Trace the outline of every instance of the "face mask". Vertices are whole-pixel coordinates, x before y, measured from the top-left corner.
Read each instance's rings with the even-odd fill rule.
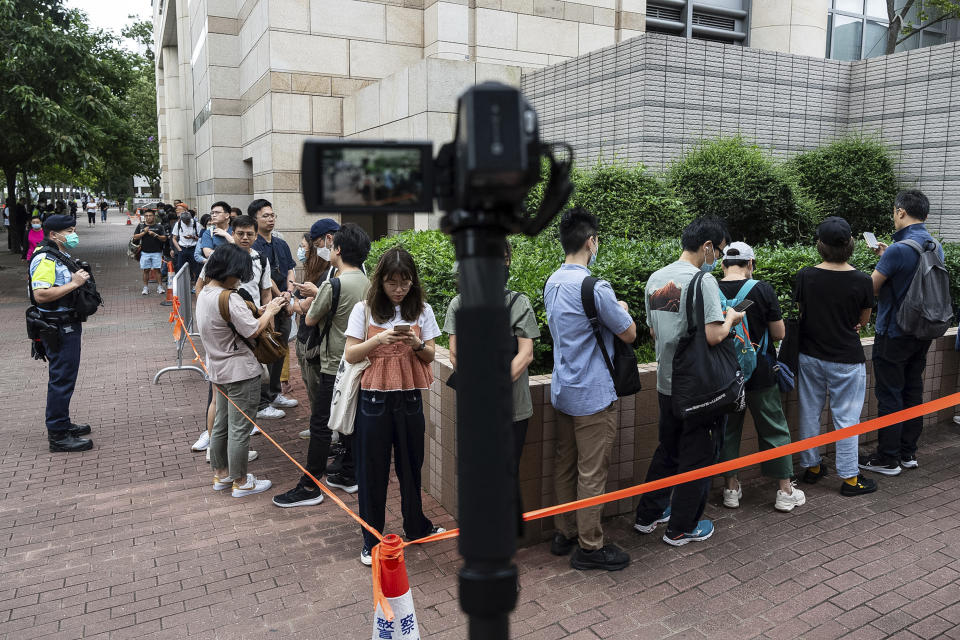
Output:
[[[707,273],[711,273],[714,269],[716,265],[717,260],[716,259],[716,254],[717,253],[713,252],[713,257],[714,257],[713,261],[708,263],[705,261],[703,265],[701,266],[701,270]]]
[[[316,249],[317,255],[322,259],[329,262],[331,255],[331,250],[325,246],[324,247],[320,247]]]
[[[76,247],[79,243],[79,235],[75,232],[66,235],[64,239],[64,246],[68,248],[72,248]]]
[[[40,230],[42,226],[41,224],[31,224],[32,229],[36,230]]]
[[[306,250],[304,247],[300,246],[297,250],[297,258],[299,262],[305,262],[306,260]]]

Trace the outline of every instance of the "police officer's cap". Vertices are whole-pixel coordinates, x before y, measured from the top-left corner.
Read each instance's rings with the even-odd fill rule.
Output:
[[[43,223],[43,228],[48,231],[61,231],[75,226],[75,221],[73,217],[68,215],[57,214],[48,217]]]

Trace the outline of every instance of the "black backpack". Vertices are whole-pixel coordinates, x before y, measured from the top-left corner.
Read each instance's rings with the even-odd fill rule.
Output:
[[[301,339],[298,332],[298,341],[305,343],[305,358],[312,363],[319,363],[322,354],[321,346],[329,334],[334,319],[338,310],[341,293],[341,283],[339,278],[335,277],[328,278],[332,288],[331,305],[322,328],[317,325],[307,327],[306,335]],[[329,353],[329,342],[325,351]]]
[[[89,280],[76,290],[51,304],[58,306],[71,306],[81,322],[83,322],[103,305],[103,300],[97,290],[95,280],[91,271],[87,269],[90,274]],[[34,256],[43,251],[63,264],[73,273],[85,268],[49,243],[42,243],[37,246]],[[29,290],[31,303],[40,308],[44,306],[37,303],[31,286]]]
[[[604,361],[614,383],[615,390],[618,397],[633,395],[641,390],[641,383],[638,368],[638,363],[633,345],[628,344],[616,337],[614,341],[614,353],[612,361],[604,346],[600,322],[597,314],[594,291],[598,278],[589,275],[581,283],[581,299],[583,307]]]
[[[938,253],[939,245],[935,240],[927,241],[923,247],[914,240],[902,240],[902,244],[909,246],[919,254],[918,263],[910,284],[902,299],[896,314],[896,322],[904,333],[922,340],[931,340],[943,336],[951,324],[953,317],[952,303],[950,293],[950,277],[943,260]]]

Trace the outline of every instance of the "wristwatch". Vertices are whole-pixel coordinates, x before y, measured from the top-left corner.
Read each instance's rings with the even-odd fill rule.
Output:
[[[412,350],[415,352],[423,351],[426,347],[426,342],[421,340],[421,344],[415,349]]]

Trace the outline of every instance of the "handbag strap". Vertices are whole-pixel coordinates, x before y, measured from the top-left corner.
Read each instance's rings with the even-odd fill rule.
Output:
[[[221,316],[228,326],[233,332],[251,351],[255,353],[255,348],[248,340],[237,331],[231,320],[231,316],[229,308],[229,297],[235,291],[231,290],[223,290],[218,297],[218,307]]]
[[[602,336],[601,327],[596,308],[594,290],[598,279],[593,276],[588,276],[581,282],[581,299],[585,313],[603,358],[605,364],[613,380],[616,380],[615,370],[610,358],[606,351]]]
[[[697,326],[703,326],[705,312],[703,303],[701,285],[704,273],[700,270],[689,283],[688,288],[686,302],[686,310],[688,321],[688,332],[691,333],[696,330]],[[698,313],[696,317],[694,315],[694,296],[697,295],[698,305],[697,309]]]

